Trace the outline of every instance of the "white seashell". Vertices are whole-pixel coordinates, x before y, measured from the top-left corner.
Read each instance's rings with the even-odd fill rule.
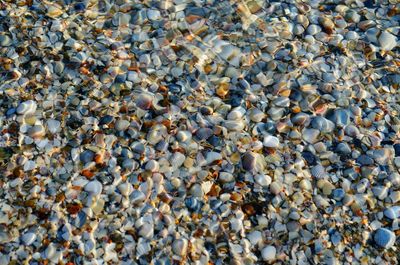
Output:
[[[230,120],[238,120],[242,119],[243,115],[244,117],[245,112],[246,112],[244,108],[241,107],[237,107],[235,108],[228,114],[227,119]]]
[[[280,145],[279,139],[277,137],[269,135],[268,135],[264,137],[263,145],[266,147],[273,148],[278,148]]]
[[[23,243],[23,244],[28,246],[32,244],[36,239],[37,237],[35,233],[31,232],[28,232],[26,233],[21,236],[21,240]]]
[[[154,230],[153,225],[152,225],[148,223],[144,223],[141,227],[139,231],[139,235],[144,238],[150,239],[153,238],[154,232]]]
[[[382,49],[383,50],[387,51],[391,51],[393,49],[397,46],[397,37],[392,34],[386,31],[383,31],[380,35],[378,41]]]
[[[145,241],[141,239],[139,239],[139,242],[136,247],[136,253],[137,257],[140,257],[147,254],[151,251],[151,248],[150,243]]]
[[[61,129],[61,125],[60,121],[52,119],[51,119],[47,121],[47,127],[50,133],[54,134],[60,131]]]
[[[384,210],[384,215],[388,218],[393,220],[398,219],[400,218],[400,206],[394,205],[396,206],[393,206]]]
[[[172,244],[172,249],[175,254],[179,256],[184,256],[186,254],[188,245],[188,241],[185,239],[176,239]]]
[[[176,152],[171,156],[170,160],[171,166],[175,169],[179,168],[184,162],[186,158],[185,155],[179,152]]]
[[[118,185],[118,189],[120,193],[124,196],[129,196],[133,189],[133,188],[132,184],[128,183],[122,183]]]
[[[210,164],[214,162],[215,161],[220,160],[222,159],[222,155],[220,153],[211,151],[212,152],[208,152],[206,156],[206,160],[207,164]]]
[[[220,172],[219,175],[219,180],[223,183],[228,183],[233,181],[234,179],[233,175],[231,173],[225,172]]]
[[[30,100],[20,103],[16,110],[17,113],[22,115],[33,114],[34,114],[37,108],[37,106],[36,102],[32,100]]]
[[[311,172],[312,176],[313,176],[318,179],[322,179],[327,177],[327,174],[324,167],[323,166],[319,164],[320,165],[317,165],[312,168],[311,167]]]
[[[270,176],[263,174],[258,174],[254,176],[254,178],[255,182],[263,187],[268,187],[271,183],[272,180]]]
[[[320,133],[320,131],[316,129],[304,129],[302,132],[302,136],[303,140],[309,143],[313,144],[317,142],[318,141],[318,137]]]
[[[144,201],[146,197],[144,193],[142,191],[138,190],[135,190],[131,193],[130,198],[132,203],[137,204]]]
[[[264,261],[268,261],[269,262],[275,260],[276,256],[276,248],[273,246],[268,246],[264,248],[263,248],[261,252],[262,257]]]
[[[84,190],[90,194],[96,196],[100,194],[101,194],[102,190],[102,185],[99,181],[95,180],[93,181],[91,181],[85,185]]]
[[[253,246],[258,244],[262,243],[263,237],[262,238],[262,233],[259,231],[254,231],[250,233],[247,236],[247,237]]]

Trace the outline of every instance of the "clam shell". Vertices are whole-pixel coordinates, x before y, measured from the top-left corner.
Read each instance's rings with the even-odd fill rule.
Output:
[[[313,176],[318,179],[323,179],[327,177],[328,176],[326,172],[324,167],[321,165],[319,164],[311,168],[311,172],[312,176]]]

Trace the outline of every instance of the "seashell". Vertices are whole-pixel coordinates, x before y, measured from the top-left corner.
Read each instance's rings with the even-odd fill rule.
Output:
[[[23,115],[34,114],[37,108],[36,102],[32,100],[27,100],[29,101],[25,101],[19,104],[16,111],[18,112],[16,113]]]
[[[388,188],[384,186],[374,186],[373,188],[372,186],[372,191],[376,198],[378,198],[380,200],[384,200],[388,195]]]
[[[126,120],[120,119],[115,122],[115,129],[118,131],[123,131],[127,130],[130,124],[130,122]]]
[[[303,125],[307,126],[308,122],[309,124],[310,119],[309,115],[305,113],[299,112],[301,113],[297,113],[295,116],[291,117],[291,121],[294,125],[298,126]]]
[[[196,198],[190,197],[185,199],[185,204],[188,209],[195,212],[201,211],[200,210],[202,206],[202,203]]]
[[[218,160],[221,160],[222,159],[222,155],[220,153],[211,151],[212,152],[208,152],[206,156],[206,161],[208,165]]]
[[[208,128],[199,128],[196,132],[196,137],[200,140],[206,140],[211,137],[214,133],[212,129]]]
[[[357,138],[360,134],[360,133],[359,129],[355,126],[351,124],[345,127],[345,131],[346,135],[350,136],[351,137],[355,137]]]
[[[47,120],[47,127],[50,133],[54,134],[60,131],[61,129],[61,122],[57,120],[51,119],[49,120]]]
[[[304,129],[302,132],[302,136],[303,140],[311,144],[313,144],[317,142],[318,141],[318,137],[320,133],[320,131],[316,129]]]
[[[122,183],[118,185],[118,189],[120,193],[124,196],[129,196],[130,194],[133,190],[133,186],[129,183]]]
[[[233,181],[234,179],[234,178],[232,174],[227,172],[219,172],[219,180],[223,183],[228,183]]]
[[[244,170],[249,171],[253,171],[256,169],[257,161],[257,154],[252,152],[247,152],[243,155],[242,160],[242,166]]]
[[[21,240],[24,245],[28,246],[34,243],[37,237],[35,233],[31,232],[26,232],[28,233],[24,233],[21,237]]]
[[[103,188],[101,183],[99,181],[95,180],[87,183],[84,188],[85,191],[94,196],[101,194]]]
[[[383,212],[386,217],[392,220],[400,219],[400,206],[395,205],[395,206],[390,207],[385,209],[384,212]]]
[[[238,107],[234,108],[227,116],[227,119],[230,120],[241,120],[245,113],[246,112],[244,108],[240,107]]]
[[[400,187],[400,174],[396,172],[394,172],[390,174],[388,178],[391,183],[394,187]]]
[[[392,34],[386,31],[383,31],[380,35],[378,39],[378,41],[383,51],[390,51],[396,47],[397,45],[397,37]]]
[[[80,153],[79,157],[82,163],[86,164],[87,163],[92,162],[95,156],[95,153],[93,151],[89,150],[86,150],[81,153]]]
[[[285,112],[285,109],[283,108],[277,108],[273,107],[269,109],[267,113],[270,117],[272,120],[276,121],[282,118]]]
[[[151,250],[151,246],[149,242],[144,241],[140,239],[137,245],[136,246],[136,255],[138,258],[142,256],[147,255]]]
[[[154,98],[152,95],[146,93],[142,93],[136,98],[135,103],[137,107],[141,109],[146,110],[150,109],[152,105],[152,102]]]
[[[260,122],[264,119],[265,115],[266,114],[262,112],[262,111],[257,108],[253,108],[249,110],[249,116],[251,121],[256,122]]]
[[[313,36],[314,35],[321,31],[321,29],[318,25],[312,24],[308,26],[306,32],[308,34]]]
[[[187,252],[188,245],[188,241],[185,239],[183,239],[179,238],[181,239],[176,239],[172,244],[172,249],[173,253],[179,256],[185,256]]]
[[[396,238],[395,233],[388,229],[384,228],[380,228],[375,231],[374,238],[375,243],[380,247],[387,249],[393,247],[396,240]]]
[[[256,183],[263,187],[267,187],[271,184],[272,180],[270,176],[263,174],[258,174],[254,176],[254,179]]]
[[[393,159],[392,153],[389,148],[383,148],[381,149],[373,150],[372,155],[371,157],[380,165],[387,165],[391,159]]]
[[[184,162],[186,158],[183,154],[179,152],[175,152],[171,157],[170,159],[170,163],[172,167],[172,168],[176,169],[180,167]]]
[[[323,117],[319,116],[316,116],[312,121],[311,126],[316,129],[324,133],[329,133],[333,131],[335,127],[334,123],[331,121]]]
[[[145,169],[151,171],[151,172],[155,172],[159,171],[159,169],[160,167],[158,162],[154,160],[151,160],[146,163]]]
[[[327,172],[326,174],[325,168],[321,165],[319,164],[311,168],[311,172],[312,176],[313,176],[318,179],[323,179],[328,177]]]
[[[149,239],[153,238],[154,234],[154,229],[153,225],[148,223],[144,223],[141,227],[138,234],[142,237],[148,239]]]
[[[342,128],[349,124],[350,120],[350,116],[348,111],[343,109],[336,109],[330,120],[335,123],[337,127]]]
[[[276,258],[276,248],[273,246],[267,246],[261,250],[261,255],[264,261],[270,262],[275,260]]]
[[[47,10],[47,16],[48,16],[52,18],[56,18],[60,16],[64,13],[64,11],[54,6],[49,6]]]
[[[278,182],[274,181],[270,184],[270,192],[275,195],[278,195],[282,190],[282,184]]]
[[[188,131],[179,131],[176,136],[177,140],[181,142],[186,142],[191,140],[192,136],[192,134]],[[202,136],[204,135],[199,135]]]
[[[276,137],[269,135],[268,135],[264,137],[263,144],[265,147],[274,148],[278,148],[280,145],[279,139]]]
[[[131,202],[134,204],[138,204],[144,201],[146,198],[145,194],[142,191],[138,190],[134,190],[129,197]]]

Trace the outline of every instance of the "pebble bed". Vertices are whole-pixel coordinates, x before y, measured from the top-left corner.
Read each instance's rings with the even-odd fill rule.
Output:
[[[232,264],[400,264],[400,70],[400,3],[396,0],[347,0],[307,1],[237,0],[97,0],[75,1],[3,0],[0,6],[0,264],[122,264],[126,265],[147,264],[157,265],[180,264],[213,265]]]

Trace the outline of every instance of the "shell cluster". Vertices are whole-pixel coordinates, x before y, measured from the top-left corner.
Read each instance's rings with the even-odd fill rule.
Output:
[[[157,265],[180,264],[214,265],[233,264],[398,264],[400,245],[400,48],[400,5],[397,0],[295,1],[252,0],[240,1],[216,0],[55,0],[4,0],[0,5],[0,264],[152,264]]]

